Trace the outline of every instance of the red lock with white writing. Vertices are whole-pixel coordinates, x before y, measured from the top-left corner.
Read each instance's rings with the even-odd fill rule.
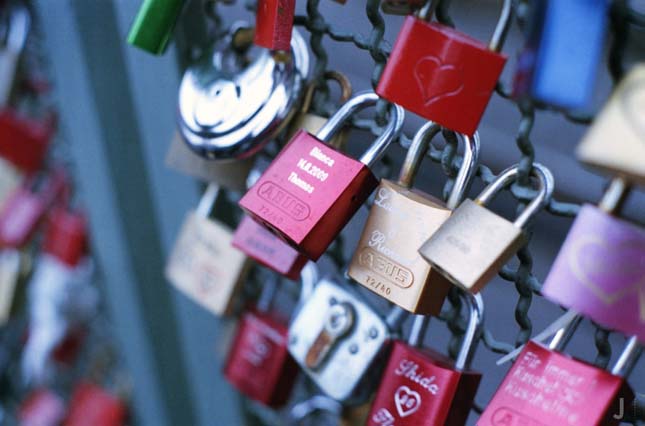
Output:
[[[388,123],[382,134],[358,160],[348,157],[326,144],[358,110],[374,105],[380,99],[376,94],[367,92],[356,96],[344,104],[315,135],[302,130],[297,133],[240,201],[240,206],[254,218],[311,259],[317,260],[377,186],[378,180],[370,169],[380,158],[390,143],[399,136],[404,116],[403,110],[396,105],[391,109]]]
[[[254,42],[257,45],[273,50],[277,50],[285,52],[290,52],[291,39],[295,10],[296,0],[258,0],[257,4],[256,23]]]
[[[238,226],[233,237],[232,245],[260,264],[269,268],[293,280],[297,279],[302,269],[307,262],[308,258],[280,239],[272,233],[249,217],[245,216]]]
[[[634,396],[633,392],[625,379],[636,363],[641,349],[635,336],[628,340],[625,349],[610,372],[555,351],[554,340],[548,348],[530,340],[522,351],[477,423],[478,426],[616,426],[626,417],[626,410],[631,407]]]
[[[286,321],[269,311],[277,286],[277,280],[266,283],[255,309],[246,311],[239,320],[239,326],[224,368],[224,376],[240,392],[251,399],[271,407],[279,407],[285,404],[289,397],[299,370],[295,361],[288,352],[287,345],[288,326]],[[308,263],[303,270],[302,277],[301,300],[309,296],[317,279],[317,271],[314,263]]]
[[[470,311],[470,318],[461,349],[454,364],[449,358],[431,350],[418,348],[422,340],[425,318],[417,315],[408,344],[400,341],[394,342],[390,357],[372,406],[367,422],[367,426],[465,426],[481,379],[481,374],[468,368],[481,333],[483,317],[483,300],[481,295],[463,294]]]
[[[476,130],[507,60],[506,56],[499,53],[511,20],[511,0],[504,0],[502,12],[493,36],[487,45],[445,25],[428,21],[432,14],[432,9],[428,6],[422,9],[417,16],[408,16],[402,26],[376,90],[379,95],[425,118],[457,132],[472,136]],[[439,2],[428,2],[433,5]]]

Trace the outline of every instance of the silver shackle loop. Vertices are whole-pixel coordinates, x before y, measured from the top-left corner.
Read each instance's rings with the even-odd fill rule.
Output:
[[[455,367],[458,371],[462,371],[469,367],[470,363],[475,352],[477,340],[480,338],[482,332],[484,319],[484,303],[481,294],[474,294],[467,292],[462,292],[462,296],[465,300],[469,313],[469,319],[467,328],[464,334],[462,345],[455,362]]]

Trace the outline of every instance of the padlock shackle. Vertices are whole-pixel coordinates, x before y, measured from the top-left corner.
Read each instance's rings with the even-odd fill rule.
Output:
[[[638,341],[636,336],[632,336],[628,339],[624,349],[616,363],[612,368],[611,373],[618,376],[625,377],[629,376],[636,365],[643,351],[643,347]]]
[[[484,302],[481,294],[474,294],[467,292],[462,292],[462,296],[469,311],[469,318],[467,327],[463,337],[462,345],[455,362],[455,368],[459,371],[463,371],[468,368],[474,355],[477,344],[483,330],[484,314]]]
[[[413,315],[413,321],[412,326],[408,337],[406,341],[409,346],[414,347],[419,347],[423,344],[423,339],[425,335],[430,322],[431,317],[426,315]]]
[[[619,214],[631,190],[631,184],[621,177],[614,177],[611,181],[608,187],[598,205],[598,208],[609,214],[614,215]]]
[[[341,90],[340,97],[340,103],[342,104],[348,101],[352,93],[352,87],[351,82],[342,72],[331,70],[327,70],[323,75],[323,80],[326,81],[328,80],[337,82]],[[320,85],[322,81],[311,81],[306,87],[300,112],[307,115],[310,111],[315,91]]]
[[[555,333],[549,343],[548,348],[551,350],[560,352],[563,351],[570,341],[577,329],[583,318],[582,315],[576,313],[570,310],[569,312],[570,316],[567,323]]]
[[[343,408],[342,404],[326,395],[314,395],[308,399],[297,403],[292,406],[289,411],[289,424],[294,426],[300,424],[300,422],[313,414],[317,412],[329,412],[338,416],[342,415]]]
[[[520,214],[513,223],[517,228],[523,228],[533,216],[547,204],[551,200],[554,189],[554,178],[549,169],[539,163],[534,163],[530,174],[538,179],[538,194]],[[502,171],[497,178],[486,187],[477,197],[474,201],[478,204],[485,206],[501,190],[507,187],[519,177],[519,165],[517,164]]]
[[[256,302],[256,310],[262,313],[266,313],[270,311],[273,301],[278,290],[280,285],[281,281],[279,276],[275,274],[271,274],[270,278],[262,285],[262,289],[258,298]]]
[[[5,45],[8,50],[17,53],[23,52],[31,27],[31,17],[27,8],[21,5],[14,5],[10,11],[7,35],[6,38]]]
[[[315,136],[323,142],[328,143],[344,126],[351,117],[357,112],[368,107],[373,106],[381,99],[378,95],[373,92],[364,92],[357,95],[342,105],[338,111],[330,117],[328,121],[322,126]],[[403,108],[395,104],[392,104],[388,123],[383,132],[372,144],[364,154],[360,157],[359,161],[368,167],[372,167],[380,159],[391,142],[395,140],[399,135],[401,131],[405,114]]]
[[[394,305],[387,314],[384,320],[390,331],[395,331],[399,329],[403,323],[407,318],[409,314],[407,311],[397,305]]]
[[[436,123],[429,121],[417,131],[414,137],[406,155],[398,180],[398,184],[407,188],[411,187],[414,180],[419,169],[421,162],[427,151],[433,138],[441,131],[442,127]],[[472,137],[462,134],[456,133],[463,139],[465,147],[462,165],[455,180],[453,188],[449,196],[446,204],[449,209],[454,210],[463,199],[471,181],[476,172],[476,168],[479,160],[480,148],[480,139],[477,131]]]
[[[215,205],[220,191],[220,187],[214,183],[210,183],[207,187],[200,199],[195,211],[198,216],[205,218],[209,217]]]

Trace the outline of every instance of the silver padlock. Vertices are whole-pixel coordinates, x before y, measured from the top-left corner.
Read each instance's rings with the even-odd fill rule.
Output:
[[[243,23],[235,23],[227,37],[203,55],[201,59],[187,69],[180,84],[178,112],[179,130],[185,141],[192,150],[203,157],[215,160],[227,160],[248,158],[257,152],[283,129],[295,112],[305,84],[309,69],[309,53],[303,37],[294,29],[292,38],[290,59],[283,60],[271,54],[269,50],[256,47],[240,47],[239,39],[249,39],[244,34],[253,30]]]
[[[15,4],[5,7],[6,16],[3,16],[4,26],[4,42],[0,50],[0,107],[6,107],[9,103],[14,85],[17,69],[21,54],[24,49],[31,26],[31,16],[28,9],[23,4]]]
[[[378,372],[387,354],[387,349],[393,330],[397,328],[407,313],[398,308],[385,320],[355,295],[329,279],[323,279],[318,284],[311,295],[294,318],[289,329],[289,352],[305,372],[318,386],[327,395],[346,404],[355,404],[363,402],[373,390],[379,376]]]

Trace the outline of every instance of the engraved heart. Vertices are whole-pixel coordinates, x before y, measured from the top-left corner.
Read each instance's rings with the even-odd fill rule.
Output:
[[[396,391],[394,395],[395,404],[400,417],[406,417],[416,412],[420,407],[421,402],[421,398],[419,393],[412,390],[406,386],[400,386]]]
[[[620,99],[620,103],[627,121],[632,127],[640,141],[645,143],[645,75],[629,82],[623,90]]]
[[[461,92],[464,86],[462,69],[452,64],[444,64],[440,59],[432,55],[420,59],[416,64],[414,70],[414,75],[423,97],[425,106],[428,106],[447,97],[453,96]]]
[[[640,318],[645,323],[645,247],[641,240],[630,240],[624,241],[619,244],[612,243],[597,235],[587,235],[577,238],[572,245],[568,263],[572,272],[579,282],[585,286],[605,304],[611,305],[634,292],[638,292],[640,307]]]

